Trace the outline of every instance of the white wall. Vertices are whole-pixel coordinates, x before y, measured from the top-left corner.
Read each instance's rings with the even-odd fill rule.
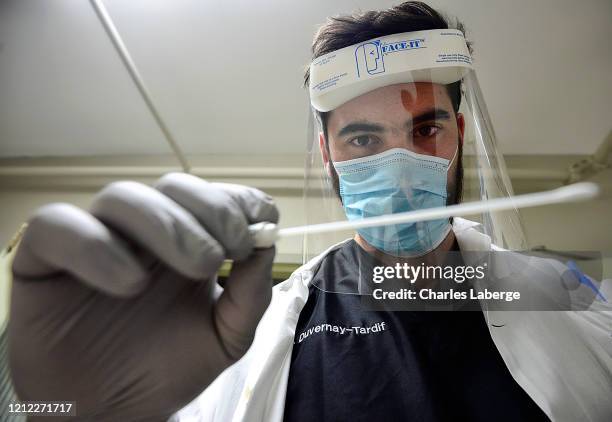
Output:
[[[207,1],[197,0],[104,0],[107,9],[151,92],[158,109],[187,153],[231,154],[239,151],[259,155],[302,152],[304,139],[301,130],[306,129],[307,93],[302,87],[302,68],[310,61],[309,52],[313,33],[326,17],[359,9],[385,9],[401,0],[310,0],[306,1],[262,0]],[[475,49],[475,68],[504,154],[591,154],[610,129],[609,111],[612,107],[611,0],[432,0],[431,5],[464,21]],[[46,155],[159,154],[169,151],[88,1],[62,0],[5,0],[0,4],[0,156]],[[269,130],[272,116],[275,130]]]
[[[523,221],[530,246],[543,245],[550,249],[570,251],[607,251],[612,254],[612,196],[608,195],[603,198],[585,203],[567,204],[527,209],[522,211]],[[0,245],[6,244],[12,235],[36,208],[50,202],[68,202],[83,208],[88,207],[93,195],[99,188],[99,180],[87,187],[79,186],[79,180],[75,180],[75,186],[67,186],[56,177],[56,184],[51,177],[35,177],[28,184],[24,183],[21,188],[7,185],[7,178],[0,177]],[[229,181],[253,185],[267,191],[274,196],[281,212],[281,226],[285,227],[303,224],[306,219],[298,169],[291,180],[284,176],[274,179],[259,179],[237,178]],[[301,238],[283,240],[277,245],[279,262],[297,262],[301,261],[302,247]],[[517,176],[512,180],[518,193],[555,187],[559,182],[551,180],[521,179]],[[598,181],[604,185],[608,182],[607,192],[612,184],[612,170],[599,175]],[[87,185],[85,178],[80,178],[80,185]],[[543,157],[541,166],[547,166]],[[218,180],[228,181],[227,177]],[[148,178],[141,181],[148,182]]]

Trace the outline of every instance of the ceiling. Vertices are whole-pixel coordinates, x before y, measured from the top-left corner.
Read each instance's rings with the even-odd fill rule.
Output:
[[[189,154],[252,155],[301,154],[305,149],[308,104],[306,92],[301,88],[303,67],[309,62],[309,47],[314,29],[330,15],[361,9],[382,8],[399,3],[395,1],[319,0],[297,1],[278,0],[104,0],[106,6],[165,119],[184,150]],[[503,153],[510,154],[591,154],[610,130],[612,119],[612,2],[608,0],[496,0],[430,1],[431,5],[462,19],[474,44],[476,67]],[[90,155],[166,154],[170,151],[123,66],[88,1],[62,0],[0,0],[0,157]]]

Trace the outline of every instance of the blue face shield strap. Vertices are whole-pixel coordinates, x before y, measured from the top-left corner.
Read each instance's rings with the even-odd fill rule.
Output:
[[[457,155],[458,149],[451,161],[438,157],[418,154],[402,148],[394,148],[372,156],[333,163],[339,179],[340,193],[347,218],[351,220],[396,213],[445,206],[447,199],[447,173]],[[372,246],[390,255],[406,257],[421,256],[434,249],[444,240],[451,229],[449,219],[358,229],[358,233]]]

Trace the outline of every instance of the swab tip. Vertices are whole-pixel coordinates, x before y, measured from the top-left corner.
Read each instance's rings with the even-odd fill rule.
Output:
[[[600,194],[601,190],[599,186],[595,183],[591,182],[580,182],[558,188],[556,191],[558,193],[569,200],[578,201],[596,198]]]

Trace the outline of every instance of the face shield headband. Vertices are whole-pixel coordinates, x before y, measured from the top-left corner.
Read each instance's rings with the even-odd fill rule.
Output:
[[[337,50],[315,59],[310,66],[310,83],[309,88],[311,104],[314,109],[320,112],[330,111],[352,99],[381,87],[402,83],[419,82],[427,82],[445,85],[459,81],[472,67],[472,60],[463,34],[460,30],[446,29],[431,30],[394,34],[374,39]]]

